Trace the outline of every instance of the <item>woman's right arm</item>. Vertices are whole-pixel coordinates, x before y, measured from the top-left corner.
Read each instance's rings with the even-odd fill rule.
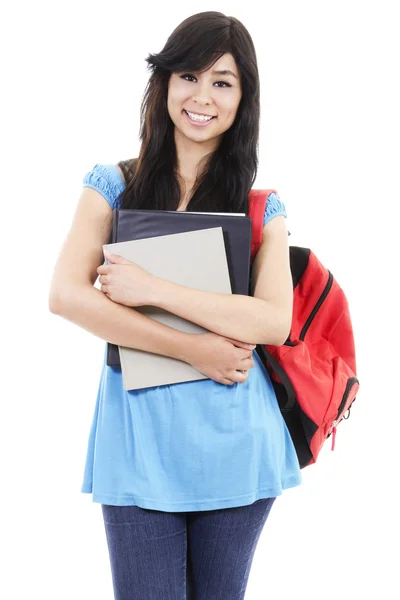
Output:
[[[248,369],[253,366],[249,345],[241,342],[228,343],[227,339],[211,333],[197,335],[187,334],[160,323],[130,308],[112,301],[100,290],[93,286],[98,278],[97,267],[104,262],[102,246],[109,242],[112,225],[112,207],[99,192],[86,186],[82,191],[69,231],[59,254],[53,273],[49,295],[49,309],[53,313],[61,316],[108,342],[118,345],[138,349],[179,359],[195,366],[209,377],[222,383],[245,380],[246,376],[234,371],[239,368]]]
[[[185,361],[187,347],[191,342],[191,336],[162,324],[130,308],[113,302],[100,290],[93,286],[97,279],[97,267],[104,262],[102,246],[109,242],[112,225],[112,208],[99,192],[86,186],[82,192],[67,236],[62,247],[53,272],[49,296],[49,308],[51,312],[67,319],[106,341],[120,346],[131,347],[180,359]]]

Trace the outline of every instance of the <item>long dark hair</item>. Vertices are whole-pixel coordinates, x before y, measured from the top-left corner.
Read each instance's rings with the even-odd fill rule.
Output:
[[[242,95],[234,123],[223,135],[222,141],[217,149],[203,158],[187,209],[191,211],[222,212],[248,212],[248,194],[257,175],[260,104],[260,91],[258,70],[255,49],[250,35],[241,22],[220,12],[209,11],[192,15],[181,23],[169,37],[161,52],[147,56],[148,69],[153,71],[142,99],[140,133],[141,146],[138,158],[119,162],[127,185],[116,200],[121,208],[177,210],[180,202],[180,188],[176,171],[176,150],[174,136],[174,126],[167,109],[168,83],[172,72],[201,71],[207,69],[226,53],[232,53],[239,70],[241,79]]]

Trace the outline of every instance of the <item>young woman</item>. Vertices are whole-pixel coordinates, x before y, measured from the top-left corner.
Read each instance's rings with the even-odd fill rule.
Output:
[[[290,331],[293,301],[285,207],[276,194],[269,196],[264,220],[263,241],[252,270],[252,296],[202,292],[156,278],[133,263],[115,255],[108,256],[109,265],[103,263],[102,245],[109,242],[114,207],[217,212],[248,212],[248,195],[256,176],[259,123],[259,81],[255,49],[247,29],[236,19],[217,12],[204,12],[188,18],[173,31],[161,53],[147,56],[152,72],[142,103],[141,146],[138,158],[114,164],[97,164],[87,173],[74,220],[55,269],[50,296],[50,309],[110,343],[174,357],[189,363],[209,378],[198,381],[131,391],[123,390],[121,369],[106,365],[106,346],[87,453],[82,492],[91,493],[93,501],[101,504],[109,550],[115,596],[119,600],[183,600],[192,589],[196,600],[238,600],[243,598],[256,545],[275,498],[285,489],[301,484],[301,477],[295,449],[279,409],[272,383],[255,350],[255,344],[283,344]],[[153,304],[207,328],[208,333],[191,335],[173,330],[135,311],[132,307]],[[101,289],[93,287],[98,275]]]

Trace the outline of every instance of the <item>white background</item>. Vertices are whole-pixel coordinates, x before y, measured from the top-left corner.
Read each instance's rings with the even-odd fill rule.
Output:
[[[256,47],[262,86],[262,111],[259,173],[254,188],[275,187],[286,205],[292,244],[310,247],[335,276],[349,299],[356,339],[360,392],[349,420],[339,425],[335,453],[327,442],[317,464],[303,470],[303,485],[285,492],[276,502],[260,538],[249,579],[246,600],[285,599],[307,600],[362,597],[399,598],[397,578],[399,522],[397,505],[399,396],[398,368],[398,250],[397,241],[399,189],[399,22],[394,1],[281,1],[136,3],[119,1],[45,2],[40,0],[8,8],[3,19],[1,121],[3,219],[2,223],[1,498],[1,543],[3,551],[0,597],[10,600],[39,596],[43,600],[112,599],[111,575],[100,506],[80,492],[88,435],[93,412],[105,342],[48,310],[48,293],[54,264],[71,222],[85,174],[96,163],[112,163],[138,155],[139,105],[149,75],[144,60],[148,53],[160,51],[172,30],[186,17],[202,10],[218,10],[240,19],[252,35]]]

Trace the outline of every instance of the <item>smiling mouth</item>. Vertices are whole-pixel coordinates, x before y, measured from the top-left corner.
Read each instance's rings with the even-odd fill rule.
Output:
[[[199,114],[197,113],[190,113],[185,109],[183,109],[187,116],[193,121],[195,121],[200,123],[209,122],[215,118],[217,116]],[[200,117],[199,119],[191,119],[190,114],[197,115],[195,116]],[[204,118],[200,118],[202,117],[206,117]]]

